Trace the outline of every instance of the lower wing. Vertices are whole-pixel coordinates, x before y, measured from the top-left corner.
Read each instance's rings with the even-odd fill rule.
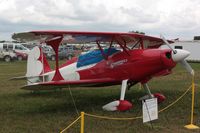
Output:
[[[64,80],[56,81],[44,82],[34,83],[30,85],[23,86],[21,89],[30,90],[53,90],[59,88],[65,88],[70,86],[71,87],[79,87],[77,86],[84,87],[94,87],[107,86],[121,84],[121,81],[113,79],[108,78],[105,78],[101,79],[92,79],[84,80],[70,81]]]

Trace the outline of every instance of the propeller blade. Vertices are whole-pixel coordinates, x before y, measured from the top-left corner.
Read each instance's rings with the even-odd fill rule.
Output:
[[[160,35],[161,38],[166,45],[172,50],[174,54],[176,54],[176,50],[173,49],[169,43],[165,38],[163,35]]]
[[[190,74],[194,76],[194,71],[187,61],[186,60],[182,60],[181,62],[180,60],[180,63]]]

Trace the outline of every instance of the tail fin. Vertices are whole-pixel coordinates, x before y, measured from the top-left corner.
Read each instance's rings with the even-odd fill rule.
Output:
[[[42,51],[42,49],[36,46],[36,47],[33,48],[29,53],[27,63],[27,71],[26,76],[28,79],[28,84],[31,84],[37,82],[41,82],[39,76],[41,76],[41,75],[50,71],[51,71],[51,69],[45,56]]]

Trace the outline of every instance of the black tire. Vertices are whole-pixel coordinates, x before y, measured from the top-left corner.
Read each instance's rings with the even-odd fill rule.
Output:
[[[11,57],[7,55],[7,56],[4,57],[4,61],[6,62],[10,62],[11,61]]]
[[[22,61],[23,59],[23,57],[22,56],[18,56],[17,59],[18,61]]]
[[[54,61],[55,61],[55,56],[51,56],[51,60]]]

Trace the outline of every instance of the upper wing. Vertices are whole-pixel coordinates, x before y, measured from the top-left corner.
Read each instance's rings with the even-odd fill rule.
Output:
[[[122,42],[127,44],[128,45],[132,45],[136,43],[140,40],[142,40],[145,48],[156,48],[160,47],[163,43],[163,40],[160,38],[149,36],[141,34],[132,33],[128,33],[108,32],[88,32],[70,31],[33,31],[29,32],[19,33],[13,34],[12,38],[19,41],[26,41],[24,42],[31,41],[45,41],[51,39],[55,37],[61,36],[63,37],[63,41],[67,43],[75,43],[73,44],[80,43],[100,42],[105,42],[103,43],[110,42],[115,42],[117,43]],[[171,43],[172,43],[172,41],[168,41]]]

